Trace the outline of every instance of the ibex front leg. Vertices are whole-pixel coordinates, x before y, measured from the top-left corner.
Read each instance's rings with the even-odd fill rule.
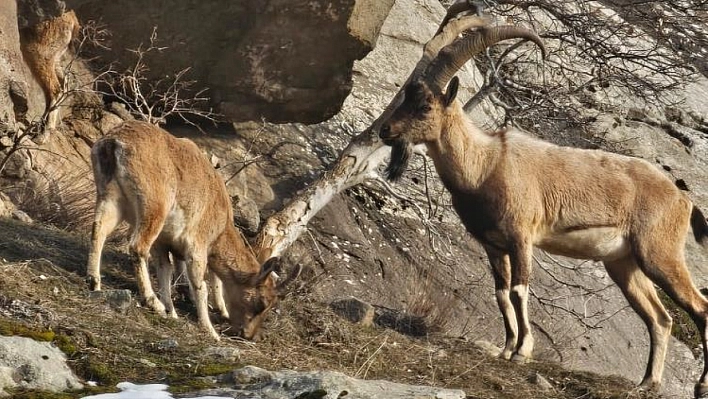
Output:
[[[529,361],[531,359],[534,345],[534,340],[528,314],[528,308],[529,280],[531,268],[532,254],[532,245],[524,242],[517,242],[509,255],[511,266],[511,290],[510,297],[516,315],[519,328],[519,336],[516,349],[511,360],[515,362],[522,363]]]
[[[490,263],[495,283],[495,292],[498,306],[502,315],[504,323],[506,335],[505,346],[499,356],[504,359],[510,360],[516,348],[518,336],[518,327],[516,314],[510,298],[511,278],[511,269],[508,255],[499,252],[491,248],[486,248],[487,255]]]
[[[214,328],[209,318],[208,305],[208,286],[206,280],[207,260],[206,251],[202,251],[205,253],[198,253],[192,254],[186,258],[188,276],[193,288],[195,298],[195,302],[199,323],[216,341],[220,340],[220,337]]]

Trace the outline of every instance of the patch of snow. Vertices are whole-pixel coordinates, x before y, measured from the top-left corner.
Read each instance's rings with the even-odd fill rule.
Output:
[[[173,399],[173,395],[165,390],[169,387],[164,384],[151,384],[139,385],[128,382],[121,382],[115,386],[122,392],[93,395],[84,397],[81,399]],[[226,397],[206,396],[195,398],[185,398],[188,399],[222,399]]]

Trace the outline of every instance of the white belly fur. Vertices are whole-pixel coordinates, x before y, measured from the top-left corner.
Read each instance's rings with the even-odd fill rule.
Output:
[[[628,241],[619,229],[614,227],[594,227],[585,229],[566,232],[554,232],[547,235],[537,242],[536,246],[550,253],[581,259],[604,260],[614,260],[622,258],[626,256],[630,253],[630,246]]]

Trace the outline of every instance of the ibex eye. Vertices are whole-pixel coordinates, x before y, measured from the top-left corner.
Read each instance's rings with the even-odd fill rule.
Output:
[[[421,107],[421,111],[425,113],[427,113],[431,111],[432,109],[433,108],[429,105],[424,105]]]

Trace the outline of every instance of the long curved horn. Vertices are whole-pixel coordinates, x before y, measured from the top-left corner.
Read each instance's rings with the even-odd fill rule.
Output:
[[[496,27],[485,27],[464,38],[454,42],[441,50],[438,55],[428,66],[423,75],[426,83],[441,90],[457,72],[471,57],[489,47],[501,41],[510,39],[519,38],[533,42],[541,49],[544,59],[546,54],[546,48],[541,38],[534,32],[528,29],[516,26],[498,26]]]
[[[404,94],[404,88],[412,81],[418,80],[438,54],[440,50],[452,43],[459,35],[466,30],[474,28],[480,28],[489,25],[490,19],[476,15],[462,15],[467,11],[476,9],[473,3],[467,0],[458,0],[458,2],[450,6],[435,35],[425,44],[423,53],[410,75],[383,112],[372,124],[372,129],[378,131],[383,121],[387,120],[396,108],[403,102]]]
[[[492,22],[488,17],[472,16],[464,16],[449,22],[446,20],[443,21],[434,37],[429,40],[425,45],[423,54],[419,62],[411,75],[411,81],[417,79],[437,56],[441,50],[455,41],[461,33],[474,28],[482,28],[487,26]],[[450,13],[448,12],[446,19],[449,17]]]

